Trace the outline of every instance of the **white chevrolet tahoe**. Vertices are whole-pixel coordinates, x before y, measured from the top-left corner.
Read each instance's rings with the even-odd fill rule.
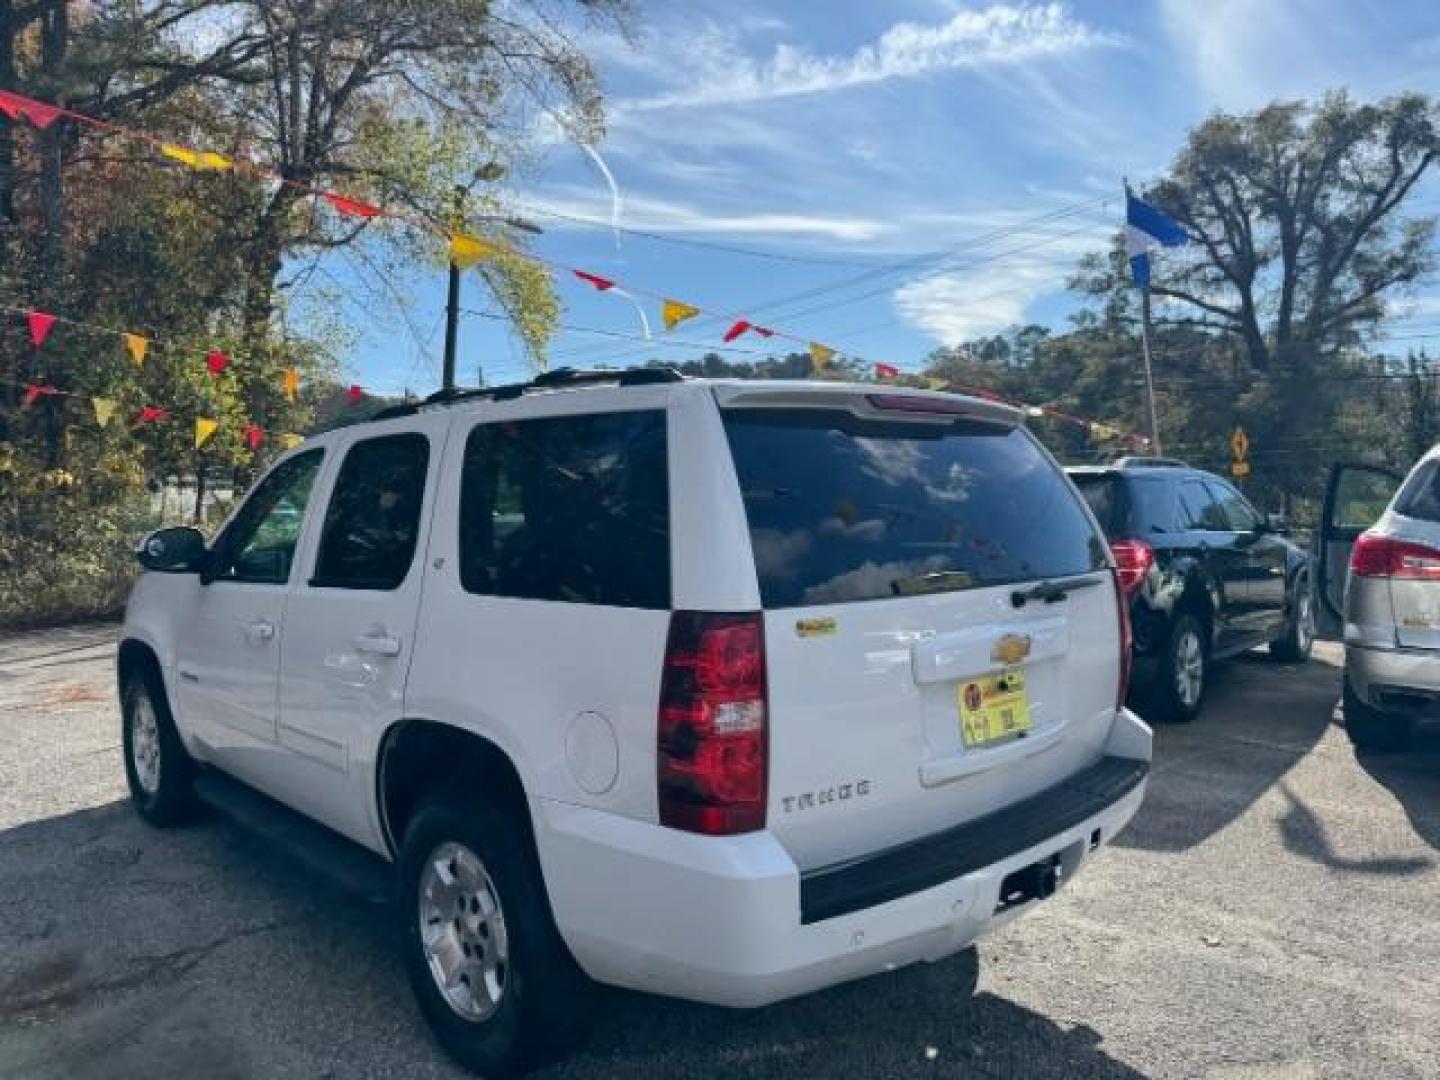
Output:
[[[195,529],[162,529],[139,547],[144,573],[129,602],[118,659],[127,779],[138,812],[157,826],[180,821],[201,775],[226,774],[395,862],[405,962],[420,1006],[442,1045],[462,1063],[492,1075],[523,1071],[578,1032],[588,979],[710,1003],[752,1007],[913,962],[943,959],[1050,893],[1127,823],[1143,799],[1151,731],[1122,705],[1130,653],[1126,609],[1105,543],[1084,502],[1012,410],[988,401],[877,385],[690,381],[664,369],[600,373],[557,372],[520,386],[459,393],[313,438],[272,466],[209,545]]]

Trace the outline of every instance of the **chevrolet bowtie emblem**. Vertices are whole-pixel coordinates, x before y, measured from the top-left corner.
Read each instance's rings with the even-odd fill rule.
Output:
[[[995,662],[1008,665],[1017,663],[1028,657],[1031,651],[1032,641],[1030,635],[1006,634],[995,643],[991,651],[991,659]]]

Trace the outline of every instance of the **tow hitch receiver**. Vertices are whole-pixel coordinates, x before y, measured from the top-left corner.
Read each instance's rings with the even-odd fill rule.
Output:
[[[996,914],[1038,899],[1045,899],[1054,894],[1060,886],[1064,874],[1059,853],[1046,859],[1013,872],[1005,877],[1002,883],[996,908]]]

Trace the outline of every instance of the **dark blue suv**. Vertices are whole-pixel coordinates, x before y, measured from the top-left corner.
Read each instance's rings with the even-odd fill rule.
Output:
[[[1272,657],[1291,662],[1307,659],[1315,636],[1308,554],[1289,540],[1283,519],[1262,517],[1228,480],[1170,459],[1126,458],[1110,466],[1071,467],[1067,470],[1105,530],[1131,603],[1135,663],[1130,695],[1133,704],[1147,719],[1189,721],[1200,713],[1211,662],[1268,643]]]

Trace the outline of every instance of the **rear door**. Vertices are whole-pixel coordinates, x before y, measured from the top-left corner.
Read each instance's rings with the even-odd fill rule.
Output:
[[[832,397],[813,407],[723,407],[722,416],[747,516],[765,622],[770,724],[769,826],[803,869],[830,864],[962,822],[1048,787],[1098,759],[1114,715],[1121,651],[1116,592],[1103,539],[1076,491],[1028,432],[981,409],[979,416],[893,412],[864,396]],[[1046,580],[1069,583],[1048,602],[1026,595]]]
[[[1190,477],[1180,483],[1179,496],[1182,514],[1194,540],[1194,548],[1212,587],[1215,606],[1215,645],[1223,650],[1250,636],[1247,621],[1249,555],[1233,529],[1215,490],[1198,477]]]
[[[318,518],[319,530],[292,585],[284,620],[279,703],[278,741],[289,753],[274,794],[357,840],[369,842],[370,775],[359,760],[385,727],[399,718],[423,579],[425,528],[433,495],[433,473],[441,458],[450,416],[441,412],[406,420],[403,431],[377,424],[357,427],[341,458]]]
[[[1379,466],[1350,463],[1338,463],[1331,468],[1322,509],[1321,526],[1316,536],[1314,560],[1318,568],[1315,585],[1317,592],[1316,615],[1317,635],[1328,640],[1340,640],[1343,635],[1345,593],[1351,549],[1359,535],[1378,521],[1399,487],[1401,476],[1395,471]]]

